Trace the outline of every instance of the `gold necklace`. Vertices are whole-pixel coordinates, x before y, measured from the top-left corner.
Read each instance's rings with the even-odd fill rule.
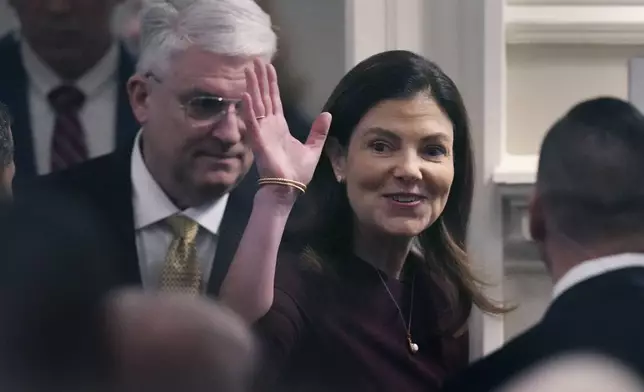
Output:
[[[405,320],[403,313],[401,309],[390,290],[383,277],[381,271],[376,270],[381,282],[385,288],[390,298],[396,307],[401,321],[405,329],[408,346],[412,354],[416,354],[419,350],[419,346],[413,341],[411,333],[411,324],[413,312],[414,295],[415,291],[414,289],[416,274],[412,279],[411,296],[410,305],[410,309],[407,323]]]

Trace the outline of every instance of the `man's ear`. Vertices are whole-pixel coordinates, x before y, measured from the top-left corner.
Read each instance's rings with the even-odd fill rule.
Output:
[[[148,119],[149,109],[149,85],[145,77],[139,74],[135,74],[127,81],[127,90],[131,107],[134,115],[138,122],[142,125],[146,123]]]
[[[529,206],[528,212],[529,216],[529,227],[530,235],[533,240],[537,242],[543,242],[546,236],[545,219],[544,215],[542,202],[540,198],[535,194],[531,199]]]
[[[341,145],[337,139],[333,137],[328,137],[325,147],[324,152],[328,157],[332,165],[335,177],[338,182],[344,182],[346,178],[346,153],[345,148]]]

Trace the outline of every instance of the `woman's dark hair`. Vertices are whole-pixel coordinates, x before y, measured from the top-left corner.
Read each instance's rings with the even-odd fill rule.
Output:
[[[440,330],[443,334],[455,334],[464,328],[474,303],[484,311],[498,313],[503,310],[488,299],[480,290],[480,283],[471,272],[466,247],[466,236],[473,192],[473,158],[467,113],[460,94],[453,81],[434,63],[412,52],[396,50],[384,52],[368,58],[360,63],[344,76],[322,109],[332,114],[332,122],[328,138],[334,138],[344,147],[348,146],[353,131],[364,115],[377,104],[386,100],[409,99],[419,94],[429,94],[452,122],[454,135],[454,178],[449,197],[444,210],[437,221],[419,235],[418,244],[423,255],[425,268],[447,307]],[[353,221],[354,215],[348,200],[345,186],[337,182],[329,158],[323,155],[317,167],[307,193],[298,204],[296,217],[287,231],[287,240],[298,237],[306,258],[317,262],[323,268],[334,266],[329,264],[337,260],[346,260],[352,251]]]

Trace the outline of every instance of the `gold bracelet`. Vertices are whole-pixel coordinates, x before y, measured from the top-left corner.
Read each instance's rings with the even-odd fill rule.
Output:
[[[265,178],[261,178],[257,181],[259,186],[266,185],[282,185],[289,186],[298,190],[304,194],[306,192],[307,186],[300,182],[283,178],[276,178],[269,177]]]

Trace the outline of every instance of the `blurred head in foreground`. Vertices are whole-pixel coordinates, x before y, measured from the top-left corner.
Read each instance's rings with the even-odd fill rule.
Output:
[[[635,372],[624,365],[608,357],[589,353],[576,353],[561,356],[544,362],[525,371],[496,392],[600,392],[608,391],[621,392],[639,392],[644,390],[644,384],[639,376]]]
[[[109,333],[111,344],[114,350],[115,369],[117,390],[121,392],[153,391],[160,392],[210,392],[214,391],[231,392],[241,392],[246,390],[248,381],[252,379],[254,360],[254,344],[249,330],[237,315],[225,308],[205,299],[173,294],[143,294],[137,291],[123,291],[111,296],[108,313],[113,315]]]

